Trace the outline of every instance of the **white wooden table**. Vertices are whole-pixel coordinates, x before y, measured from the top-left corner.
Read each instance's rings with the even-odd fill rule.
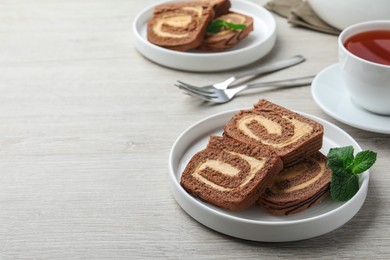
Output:
[[[304,55],[308,60],[299,66],[266,76],[263,80],[314,74],[337,61],[337,37],[290,26],[283,18],[275,16],[277,23],[277,42],[271,53],[257,63],[236,70],[217,73],[195,73],[171,70],[150,62],[139,54],[133,44],[132,22],[137,13],[157,1],[103,0],[50,0],[10,1],[2,0],[0,4],[0,259],[183,259],[308,258],[354,258],[387,259],[390,253],[390,172],[390,136],[359,130],[334,120],[321,111],[311,97],[309,86],[277,91],[257,92],[239,97],[225,105],[207,106],[184,95],[173,86],[176,79],[203,84],[220,80],[237,72],[248,70],[264,63],[298,54]],[[202,226],[185,213],[176,202],[170,192],[168,182],[168,155],[173,142],[185,128],[203,118],[222,111],[250,106],[260,98],[265,98],[290,108],[318,116],[338,125],[356,139],[363,148],[378,151],[378,160],[371,172],[368,196],[364,205],[355,217],[341,228],[317,238],[293,243],[262,243],[245,241],[220,234]],[[263,5],[265,0],[252,1]]]

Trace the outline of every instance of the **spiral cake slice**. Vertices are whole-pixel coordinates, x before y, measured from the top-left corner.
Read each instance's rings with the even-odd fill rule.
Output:
[[[193,156],[187,165],[181,177],[181,185],[191,194],[203,200],[220,207],[234,211],[243,210],[253,205],[271,182],[276,175],[282,168],[282,162],[279,157],[275,153],[264,146],[254,146],[247,144],[241,143],[229,138],[212,136],[207,147]]]
[[[331,171],[327,166],[327,157],[319,152],[292,166],[284,169],[280,172],[271,186],[267,188],[265,193],[262,195],[257,203],[273,215],[287,215],[299,212],[314,205],[318,204],[324,200],[329,194],[331,177]]]
[[[202,43],[198,48],[200,50],[217,52],[224,51],[231,48],[235,46],[250,34],[250,32],[254,30],[253,22],[253,18],[239,13],[233,12],[229,12],[229,13],[216,18],[226,21],[230,23],[239,24],[245,24],[245,29],[235,30],[229,28],[225,28],[217,33],[207,33]]]
[[[318,151],[322,147],[323,131],[323,126],[317,122],[263,99],[254,105],[254,109],[248,110],[243,110],[237,113],[224,127],[224,135],[245,143],[261,145],[265,145],[274,150],[282,158],[285,168],[294,164]]]
[[[149,20],[147,30],[147,38],[150,42],[159,46],[174,50],[184,51],[198,47],[202,42],[206,32],[207,26],[214,17],[213,7],[207,3],[203,2],[183,2],[179,3],[173,3],[163,4],[155,7],[152,19]]]

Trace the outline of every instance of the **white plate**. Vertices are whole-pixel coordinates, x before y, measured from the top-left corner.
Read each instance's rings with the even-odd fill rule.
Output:
[[[355,104],[351,99],[348,94],[341,75],[339,64],[335,64],[323,70],[313,80],[311,89],[313,98],[323,111],[332,117],[342,122],[360,129],[379,133],[390,134],[390,116],[384,116],[371,113]]]
[[[276,38],[276,25],[275,20],[270,12],[257,4],[242,0],[231,0],[232,5],[231,10],[254,17],[254,31],[249,34],[249,36],[233,48],[227,51],[218,53],[209,53],[196,51],[182,52],[170,50],[157,46],[147,41],[146,32],[148,19],[150,19],[155,5],[147,8],[136,17],[133,24],[133,31],[135,35],[135,46],[142,55],[151,60],[159,64],[175,69],[193,71],[218,71],[230,69],[246,65],[251,63],[263,57],[273,48]]]
[[[356,195],[348,201],[343,203],[333,201],[329,198],[320,204],[312,207],[302,212],[288,216],[272,216],[259,207],[254,206],[247,210],[240,212],[233,212],[221,209],[198,199],[188,194],[180,185],[181,174],[192,156],[197,152],[206,147],[210,135],[221,135],[223,127],[238,110],[224,112],[211,116],[191,126],[178,137],[171,150],[169,158],[170,181],[172,193],[180,206],[191,216],[196,220],[206,226],[219,232],[232,236],[248,240],[272,242],[292,241],[312,238],[329,232],[341,226],[353,217],[361,207],[366,197],[369,178],[369,172],[362,173],[360,188]],[[322,119],[303,113],[299,113],[323,124],[325,131],[322,152],[326,155],[330,148],[352,145],[357,153],[362,150],[354,139],[338,127]]]

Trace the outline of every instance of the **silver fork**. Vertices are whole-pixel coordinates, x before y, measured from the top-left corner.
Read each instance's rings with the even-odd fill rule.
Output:
[[[288,59],[276,62],[262,66],[259,68],[239,75],[233,76],[222,82],[214,84],[198,87],[200,86],[195,86],[178,80],[177,82],[182,85],[186,86],[189,88],[206,90],[215,89],[226,89],[233,83],[242,79],[247,78],[252,78],[258,76],[263,75],[267,73],[274,72],[282,69],[287,68],[305,61],[305,58],[301,55],[297,55]]]
[[[308,76],[304,77],[289,79],[268,82],[264,82],[248,84],[226,89],[215,89],[217,88],[206,90],[202,89],[198,90],[192,88],[188,88],[187,86],[179,84],[175,85],[186,92],[185,93],[209,102],[220,103],[225,103],[233,99],[234,96],[242,91],[250,89],[260,88],[267,87],[284,88],[301,86],[310,84],[315,76]]]

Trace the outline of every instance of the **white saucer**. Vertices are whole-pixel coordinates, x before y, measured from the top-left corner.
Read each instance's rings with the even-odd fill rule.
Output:
[[[299,213],[287,216],[274,216],[266,212],[259,207],[254,206],[247,210],[240,212],[227,211],[200,200],[187,193],[180,184],[180,177],[185,167],[193,155],[206,147],[210,135],[221,135],[225,124],[238,110],[224,112],[211,116],[191,126],[178,137],[171,150],[169,158],[169,178],[173,195],[180,206],[191,216],[196,220],[206,226],[219,232],[236,237],[249,240],[271,242],[294,241],[316,237],[331,231],[343,225],[357,213],[365,200],[368,188],[369,172],[363,173],[361,177],[360,189],[354,197],[345,203],[336,202],[329,198],[320,204]],[[352,145],[356,153],[362,150],[355,140],[340,128],[322,119],[303,113],[299,113],[321,123],[324,127],[324,135],[322,153],[327,154],[330,148]]]
[[[142,55],[151,60],[161,65],[180,70],[197,71],[218,71],[230,69],[246,65],[251,63],[263,57],[273,48],[276,38],[276,23],[271,13],[259,5],[248,1],[240,0],[231,0],[232,5],[231,10],[254,17],[254,31],[250,33],[248,37],[228,51],[216,53],[209,53],[196,51],[182,52],[170,50],[154,45],[147,40],[147,23],[151,16],[155,5],[148,7],[135,18],[133,25],[133,30],[135,37],[135,46]]]
[[[383,116],[371,113],[356,105],[349,96],[341,76],[341,72],[338,64],[335,64],[322,70],[315,78],[312,83],[311,92],[312,90],[312,95],[315,101],[325,113],[339,121],[357,128],[369,131],[387,134],[390,134],[390,116]]]

